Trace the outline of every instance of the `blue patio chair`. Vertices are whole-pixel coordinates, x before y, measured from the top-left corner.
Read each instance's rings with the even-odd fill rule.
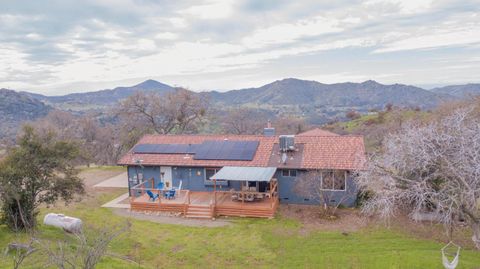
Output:
[[[165,198],[169,199],[173,199],[175,196],[175,189],[171,189],[173,190],[169,190],[164,193],[165,197]]]
[[[149,196],[149,200],[152,200],[154,203],[155,201],[159,196],[159,194],[154,195],[150,190],[148,190],[146,191]]]
[[[170,191],[169,190],[165,190],[163,193],[164,198],[169,199],[170,195]]]

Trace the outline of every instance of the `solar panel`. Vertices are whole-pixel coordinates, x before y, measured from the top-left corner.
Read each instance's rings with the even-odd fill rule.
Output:
[[[196,144],[139,144],[134,147],[133,151],[134,153],[153,154],[194,154],[196,146],[199,146]]]
[[[142,144],[136,145],[133,149],[133,153],[148,154],[194,154],[194,159],[199,160],[244,160],[249,161],[253,159],[259,144],[258,141],[212,141],[205,141],[201,144]]]
[[[255,154],[258,147],[259,143],[258,141],[205,141],[196,148],[194,159],[201,160],[244,160],[248,161],[252,160]]]

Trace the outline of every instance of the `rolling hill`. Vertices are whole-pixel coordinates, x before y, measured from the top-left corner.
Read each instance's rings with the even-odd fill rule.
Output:
[[[430,109],[442,102],[461,98],[471,92],[477,92],[479,84],[473,84],[443,87],[429,91],[418,87],[400,84],[386,85],[371,80],[360,83],[348,82],[344,83],[326,84],[312,81],[289,78],[270,83],[257,88],[240,89],[222,92],[214,91],[197,93],[207,97],[215,111],[227,110],[233,107],[247,107],[267,111],[273,115],[295,116],[304,117],[310,124],[322,124],[335,119],[343,120],[347,112],[351,110],[366,112],[372,109],[381,109],[389,103],[399,107],[418,107],[424,109]],[[37,118],[45,115],[52,107],[57,109],[73,111],[79,113],[94,110],[104,112],[119,101],[139,91],[152,92],[163,94],[174,91],[175,87],[153,80],[148,80],[136,85],[90,92],[76,93],[59,96],[48,96],[25,92],[19,93],[7,90],[2,90],[1,100],[0,119],[4,119],[3,129],[8,131],[8,136],[16,132],[20,122]]]
[[[81,93],[74,93],[61,96],[47,96],[38,94],[26,93],[32,97],[60,109],[82,110],[95,109],[100,109],[106,106],[112,105],[123,99],[124,99],[138,91],[151,92],[156,92],[163,94],[173,91],[175,89],[170,86],[154,80],[148,80],[136,85],[125,87],[117,87],[113,89],[109,89],[97,91]]]
[[[360,83],[348,83],[325,84],[314,81],[309,81],[290,78],[271,83],[258,88],[228,91],[224,93],[216,92],[210,92],[209,95],[216,101],[229,105],[240,105],[248,103],[276,105],[286,105],[309,104],[340,107],[347,106],[369,106],[374,107],[383,106],[387,103],[391,103],[399,106],[418,106],[426,108],[434,106],[444,99],[450,99],[452,96],[434,93],[417,87],[399,84],[389,85],[385,85],[371,80]]]
[[[273,82],[262,87],[223,92],[206,92],[214,103],[225,107],[234,106],[245,106],[269,109],[281,114],[290,114],[301,115],[307,118],[310,123],[320,124],[333,118],[344,118],[346,112],[353,109],[362,112],[366,112],[371,109],[380,109],[389,103],[401,107],[419,107],[423,109],[433,108],[441,102],[457,98],[448,94],[432,92],[421,88],[402,84],[385,85],[371,80],[360,83],[345,83],[327,84],[311,81],[290,78]]]
[[[8,137],[9,138],[14,137],[18,129],[24,122],[33,120],[45,116],[52,108],[46,105],[42,102],[26,94],[13,91],[14,90],[0,89],[0,138]]]
[[[465,98],[471,96],[476,96],[480,95],[480,84],[467,84],[463,85],[454,85],[436,88],[432,89],[431,91],[435,93],[446,94],[447,94],[461,98]]]

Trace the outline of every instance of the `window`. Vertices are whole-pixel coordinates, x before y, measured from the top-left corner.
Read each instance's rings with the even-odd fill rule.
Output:
[[[347,175],[346,171],[340,170],[337,170],[333,171],[322,171],[321,176],[321,189],[325,190],[336,191],[345,191],[346,187],[346,175]]]
[[[346,186],[346,172],[341,170],[336,170],[334,173],[334,179],[335,177],[334,184],[334,190],[345,190]]]
[[[334,188],[334,175],[333,171],[326,171],[322,172],[322,189],[329,190],[333,190]]]
[[[211,177],[215,174],[221,169],[219,168],[205,168],[205,179],[210,181],[210,177]]]
[[[214,185],[214,181],[209,178],[211,177],[218,172],[221,168],[205,168],[205,177],[204,181],[205,185]],[[225,180],[216,180],[216,184],[219,185],[228,185],[228,182]]]
[[[283,169],[282,172],[282,176],[285,177],[296,177],[297,175],[297,171],[295,170],[287,169]]]

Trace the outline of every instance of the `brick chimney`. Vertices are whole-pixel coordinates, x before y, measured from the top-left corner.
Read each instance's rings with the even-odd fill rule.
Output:
[[[274,136],[275,134],[275,128],[273,128],[270,120],[268,120],[267,125],[267,126],[268,127],[264,128],[264,132],[263,132],[265,136]]]

